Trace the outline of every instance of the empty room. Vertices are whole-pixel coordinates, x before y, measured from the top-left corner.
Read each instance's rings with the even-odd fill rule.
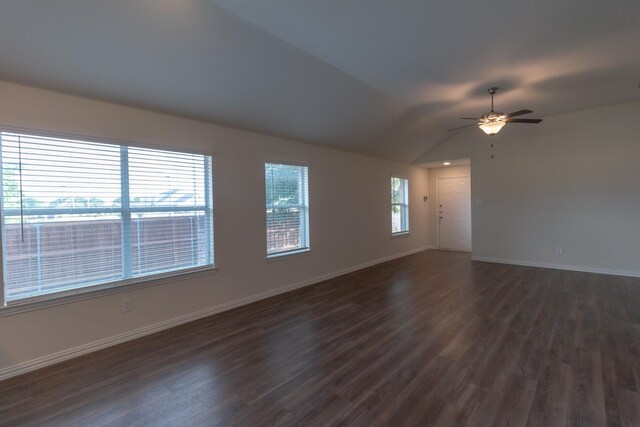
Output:
[[[0,276],[0,426],[640,426],[640,2],[633,0],[445,1],[327,0],[0,0]]]

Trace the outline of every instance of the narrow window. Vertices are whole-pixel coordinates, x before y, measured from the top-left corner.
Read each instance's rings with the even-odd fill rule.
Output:
[[[1,145],[3,280],[5,303],[39,297],[43,299],[67,293],[77,293],[78,289],[122,285],[139,277],[157,275],[209,266],[213,266],[212,157],[204,155],[102,143],[4,132],[0,133]]]
[[[265,163],[266,213],[267,256],[277,256],[309,250],[309,206],[308,183],[308,167],[296,165]]]
[[[395,177],[391,177],[391,228],[392,234],[405,233],[409,232],[409,213],[408,184],[408,180],[406,179]]]

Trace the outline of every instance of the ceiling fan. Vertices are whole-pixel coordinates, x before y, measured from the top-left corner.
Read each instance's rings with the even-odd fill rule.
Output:
[[[452,131],[469,127],[477,126],[487,134],[492,136],[498,133],[505,124],[510,123],[528,123],[535,124],[540,123],[543,119],[515,119],[514,117],[532,113],[534,111],[528,110],[521,110],[507,114],[498,111],[494,111],[494,96],[498,88],[496,87],[488,88],[488,91],[491,96],[491,111],[480,116],[480,118],[460,118],[463,120],[475,120],[477,123],[447,130]]]

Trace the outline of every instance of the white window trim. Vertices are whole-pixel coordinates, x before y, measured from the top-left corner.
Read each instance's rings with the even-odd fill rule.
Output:
[[[215,256],[212,265],[202,266],[140,277],[77,288],[67,291],[52,292],[46,294],[9,301],[5,300],[4,278],[0,270],[0,316],[5,316],[99,297],[115,293],[123,293],[146,287],[156,286],[208,275],[218,270]],[[131,147],[171,151],[190,154],[196,154],[211,157],[213,167],[214,151],[210,151],[158,144],[147,144],[87,134],[52,131],[35,128],[19,127],[0,123],[0,132],[24,134],[30,134],[35,136],[85,141]],[[215,182],[212,166],[209,179],[211,189],[211,220],[214,231],[210,249],[215,255],[215,205],[214,188]],[[3,260],[3,252],[4,245],[0,243],[0,260]],[[0,230],[1,235],[4,230]]]
[[[113,282],[106,283],[102,285],[95,285],[82,288],[77,288],[73,290],[53,293],[30,298],[26,298],[9,302],[8,304],[0,308],[0,316],[7,316],[52,307],[90,299],[99,298],[107,295],[123,293],[134,291],[142,288],[159,286],[196,278],[210,276],[218,270],[218,266],[209,266],[205,267],[197,267],[192,269],[141,277],[125,281]]]
[[[410,210],[409,206],[410,206],[409,202],[410,198],[410,181],[408,177],[401,175],[391,174],[389,178],[396,178],[406,180],[407,184],[407,204],[399,203],[393,203],[391,195],[391,192],[389,192],[389,204],[391,208],[395,205],[406,206],[407,210],[407,229],[405,230],[395,232],[391,231],[391,237],[398,237],[409,236],[411,228],[410,225]]]
[[[215,158],[215,151],[193,148],[187,148],[159,143],[142,143],[135,140],[126,140],[102,136],[98,135],[49,130],[39,128],[19,127],[0,123],[0,132],[30,134],[34,136],[76,140],[99,143],[118,145],[125,145],[131,147],[171,151],[189,154],[196,154],[208,156]]]
[[[299,249],[281,252],[276,253],[272,254],[266,256],[265,260],[268,262],[272,262],[277,261],[284,259],[293,258],[306,255],[311,253],[311,248],[303,248]]]
[[[305,167],[307,168],[307,191],[306,198],[307,204],[305,208],[307,212],[307,222],[305,231],[306,235],[307,246],[305,247],[291,250],[272,253],[266,253],[265,261],[272,261],[290,258],[311,252],[311,220],[310,197],[310,192],[309,188],[311,179],[310,180],[311,168],[310,163],[293,160],[287,160],[271,157],[264,157],[263,170],[267,163],[272,164],[276,164],[292,166]],[[263,248],[267,248],[267,226],[268,228],[266,212],[266,192],[263,191],[263,205],[265,208],[264,237],[265,237]],[[264,182],[263,188],[266,188],[266,182]]]

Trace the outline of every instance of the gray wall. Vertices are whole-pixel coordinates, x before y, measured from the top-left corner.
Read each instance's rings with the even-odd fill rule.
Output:
[[[97,136],[154,145],[214,151],[215,250],[219,269],[211,274],[178,281],[167,281],[153,286],[8,316],[0,316],[0,377],[92,348],[100,343],[113,342],[171,321],[208,312],[220,306],[278,290],[284,287],[306,283],[357,267],[424,248],[428,243],[427,204],[421,200],[428,190],[426,169],[396,162],[324,148],[150,112],[7,83],[0,82],[0,124],[27,128]],[[266,158],[303,162],[309,164],[311,253],[267,261],[265,255],[264,163]],[[393,173],[410,179],[410,235],[391,238],[390,177]],[[120,311],[123,297],[133,298],[133,311],[126,313]]]
[[[473,254],[475,258],[629,275],[640,275],[640,101],[548,117],[539,125],[507,125],[497,136],[490,138],[475,129],[460,132],[425,155],[419,161],[430,162],[470,157],[472,168],[472,206]],[[495,144],[495,159],[490,158],[490,142]]]

